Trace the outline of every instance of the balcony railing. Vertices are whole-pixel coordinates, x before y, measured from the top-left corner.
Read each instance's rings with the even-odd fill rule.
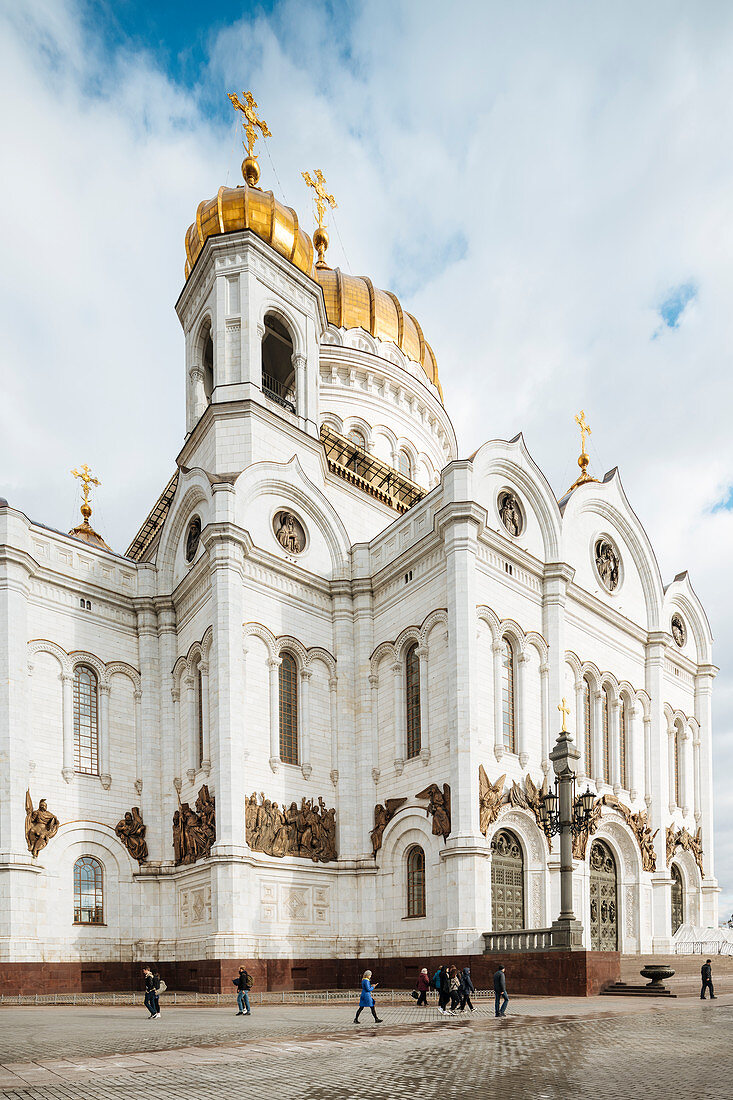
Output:
[[[281,406],[294,414],[296,413],[295,398],[295,393],[293,387],[286,387],[279,381],[272,376],[263,371],[262,374],[262,389],[266,396]]]
[[[324,447],[330,471],[350,483],[401,513],[423,498],[427,491],[384,462],[355,444],[351,440],[324,424],[320,430],[320,437]]]

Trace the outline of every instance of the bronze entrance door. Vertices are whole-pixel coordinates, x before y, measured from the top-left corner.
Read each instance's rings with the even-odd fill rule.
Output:
[[[595,951],[618,951],[618,926],[617,877],[615,859],[609,848],[602,841],[595,841],[591,847],[590,858],[590,909],[591,949]]]
[[[671,871],[672,882],[671,893],[671,930],[673,935],[679,929],[684,920],[684,902],[683,887],[681,873],[677,865],[672,864]]]
[[[492,931],[496,932],[517,930],[524,928],[524,881],[522,849],[516,837],[507,830],[501,830],[496,836],[492,844],[491,882],[492,888]]]

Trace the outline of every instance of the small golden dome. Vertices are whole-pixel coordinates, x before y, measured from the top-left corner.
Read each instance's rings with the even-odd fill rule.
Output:
[[[244,184],[234,188],[221,187],[216,198],[201,201],[197,210],[196,220],[188,229],[185,236],[186,257],[185,278],[188,278],[207,238],[225,233],[250,229],[303,272],[311,276],[313,264],[313,246],[310,236],[300,228],[296,212],[275,199],[274,193]]]
[[[360,327],[380,341],[393,341],[411,361],[419,363],[428,379],[437,387],[442,402],[443,394],[438,375],[437,362],[431,347],[424,338],[422,330],[414,316],[403,310],[398,298],[393,293],[376,288],[368,277],[343,274],[340,270],[316,266],[313,275],[323,290],[328,320],[334,326],[347,329]]]

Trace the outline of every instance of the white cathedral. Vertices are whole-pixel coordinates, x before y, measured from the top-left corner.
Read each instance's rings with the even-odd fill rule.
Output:
[[[27,517],[20,502],[0,500],[0,990],[14,992],[131,987],[142,963],[155,960],[179,988],[227,989],[234,962],[245,961],[264,989],[332,985],[343,961],[479,957],[497,932],[507,947],[540,946],[559,909],[560,845],[543,826],[543,795],[552,790],[551,754],[564,698],[579,755],[577,791],[594,793],[592,824],[574,848],[574,905],[588,951],[667,952],[680,924],[717,925],[717,888],[713,858],[711,689],[714,675],[709,624],[684,571],[667,584],[616,470],[595,481],[583,446],[580,479],[559,501],[521,438],[487,441],[471,458],[461,458],[439,383],[436,360],[419,324],[394,294],[326,265],[322,215],[313,243],[294,212],[262,189],[250,139],[244,183],[201,203],[186,234],[185,280],[176,308],[185,336],[186,432],[173,475],[125,554],[112,551],[92,527],[86,502],[83,523],[67,535]],[[315,194],[322,214],[326,183],[320,175]]]

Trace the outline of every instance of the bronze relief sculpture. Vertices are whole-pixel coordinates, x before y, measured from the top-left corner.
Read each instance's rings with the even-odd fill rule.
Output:
[[[255,792],[245,802],[245,833],[248,845],[252,850],[278,857],[289,855],[309,858],[314,862],[329,862],[337,859],[336,836],[336,808],[327,809],[321,796],[315,804],[311,799],[302,798],[300,806],[294,801],[287,807],[279,807],[277,802],[267,799],[261,791],[259,805]]]
[[[276,514],[273,522],[273,526],[276,538],[288,554],[300,554],[305,549],[306,539],[305,531],[299,520],[290,511],[281,511]]]
[[[194,811],[187,802],[181,803],[179,794],[179,809],[173,814],[173,836],[175,865],[191,864],[209,856],[216,836],[215,815],[215,799],[210,793],[208,787],[205,783],[200,789]]]
[[[442,836],[444,840],[449,836],[451,829],[451,796],[449,784],[444,784],[442,789],[436,784],[432,782],[426,789],[415,796],[419,800],[428,799],[428,805],[425,813],[432,817],[432,835]]]
[[[57,832],[60,825],[59,819],[48,810],[46,800],[42,798],[39,802],[38,808],[34,810],[29,790],[27,790],[25,799],[26,817],[25,831],[27,846],[34,859]]]
[[[489,779],[483,766],[479,764],[479,797],[480,827],[481,833],[485,836],[490,825],[495,822],[499,814],[503,800],[503,790],[506,774],[502,775],[493,785]]]
[[[133,858],[140,864],[148,861],[148,847],[145,839],[146,827],[141,816],[139,807],[132,807],[116,825],[115,832]]]
[[[377,853],[382,845],[382,839],[383,833],[387,825],[408,799],[403,797],[401,798],[386,799],[384,804],[376,804],[374,811],[374,827],[370,833],[373,851],[373,856],[376,860]]]
[[[504,491],[499,495],[498,502],[498,510],[501,521],[508,532],[515,537],[521,535],[524,525],[523,516],[519,502],[515,494],[509,491]]]
[[[527,810],[532,813],[538,826],[544,834],[549,850],[551,850],[551,837],[546,826],[542,821],[540,811],[542,797],[547,791],[547,777],[543,779],[542,787],[538,788],[528,773],[525,777],[523,788],[518,782],[514,781],[508,793],[504,795],[504,803]]]
[[[613,592],[618,586],[620,578],[620,561],[617,552],[608,538],[601,538],[596,541],[595,548],[595,559],[596,567],[600,580],[609,592]]]
[[[666,830],[666,861],[668,866],[677,849],[691,852],[700,871],[701,875],[704,879],[703,860],[703,849],[701,828],[699,826],[694,836],[684,827],[675,831],[674,826],[668,826]]]
[[[681,616],[676,612],[672,617],[671,622],[671,630],[675,643],[679,648],[683,648],[686,642],[687,635],[685,623]]]

